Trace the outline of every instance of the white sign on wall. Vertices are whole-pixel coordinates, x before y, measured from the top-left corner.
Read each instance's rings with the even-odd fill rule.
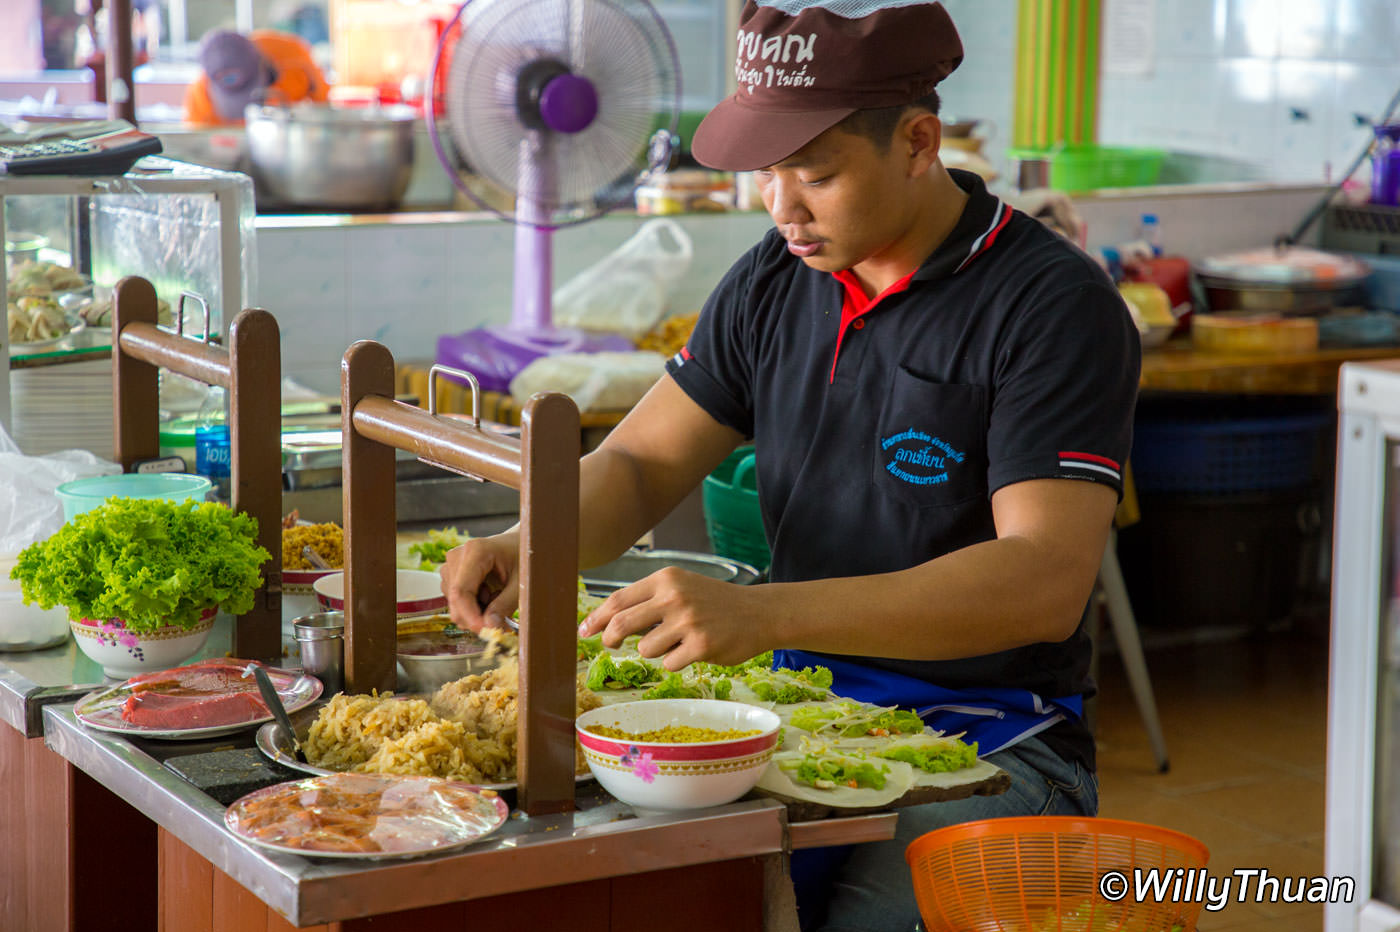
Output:
[[[1105,0],[1103,8],[1101,57],[1101,72],[1106,75],[1125,76],[1149,76],[1153,73],[1156,44],[1156,0]]]

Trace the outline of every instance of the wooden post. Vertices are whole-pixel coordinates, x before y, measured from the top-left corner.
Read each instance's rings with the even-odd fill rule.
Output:
[[[569,810],[573,805],[577,601],[580,427],[578,408],[566,395],[554,394],[533,396],[522,413],[520,585],[521,601],[520,662],[518,759],[519,806],[531,815]]]
[[[252,609],[238,619],[233,641],[234,656],[265,659],[281,657],[282,578],[281,573],[281,406],[280,334],[276,319],[264,309],[245,309],[235,317],[229,328],[229,419],[231,466],[231,508],[251,515],[258,521],[258,541],[273,557],[261,567],[263,584]]]
[[[107,0],[108,12],[108,46],[106,58],[107,97],[109,118],[126,120],[135,126],[134,54],[132,30],[132,0]]]
[[[346,694],[396,689],[396,678],[395,449],[361,435],[354,427],[354,409],[364,398],[377,396],[392,400],[394,393],[394,368],[392,355],[382,344],[361,340],[348,349],[342,359],[342,469],[345,566],[344,606],[346,611],[344,673]]]
[[[137,461],[159,456],[159,394],[158,367],[152,363],[122,352],[120,336],[122,328],[136,321],[156,326],[158,310],[155,288],[147,280],[137,277],[126,277],[119,281],[113,291],[113,338],[112,343],[114,458],[128,472]]]

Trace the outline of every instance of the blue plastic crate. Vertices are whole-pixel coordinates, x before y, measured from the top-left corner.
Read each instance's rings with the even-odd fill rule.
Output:
[[[1163,420],[1139,419],[1135,422],[1131,463],[1138,491],[1198,494],[1238,493],[1304,488],[1319,479],[1319,442],[1324,431],[1331,431],[1332,416],[1321,411],[1296,414],[1244,419]]]

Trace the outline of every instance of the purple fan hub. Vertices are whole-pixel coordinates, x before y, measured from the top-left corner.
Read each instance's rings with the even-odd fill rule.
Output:
[[[593,82],[583,76],[567,73],[551,79],[544,88],[539,99],[539,112],[544,123],[553,131],[572,134],[584,130],[596,119],[599,108],[599,97]]]

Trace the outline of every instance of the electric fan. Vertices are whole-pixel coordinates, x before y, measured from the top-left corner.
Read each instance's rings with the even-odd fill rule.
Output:
[[[471,371],[485,390],[508,391],[510,379],[531,361],[545,354],[633,348],[623,337],[596,337],[552,325],[552,234],[556,228],[593,219],[629,198],[642,174],[669,161],[679,108],[680,78],[674,43],[656,11],[646,0],[466,0],[443,31],[428,85],[441,91],[443,114],[426,107],[431,142],[453,182],[474,202],[516,224],[511,323],[438,338],[437,363]]]

